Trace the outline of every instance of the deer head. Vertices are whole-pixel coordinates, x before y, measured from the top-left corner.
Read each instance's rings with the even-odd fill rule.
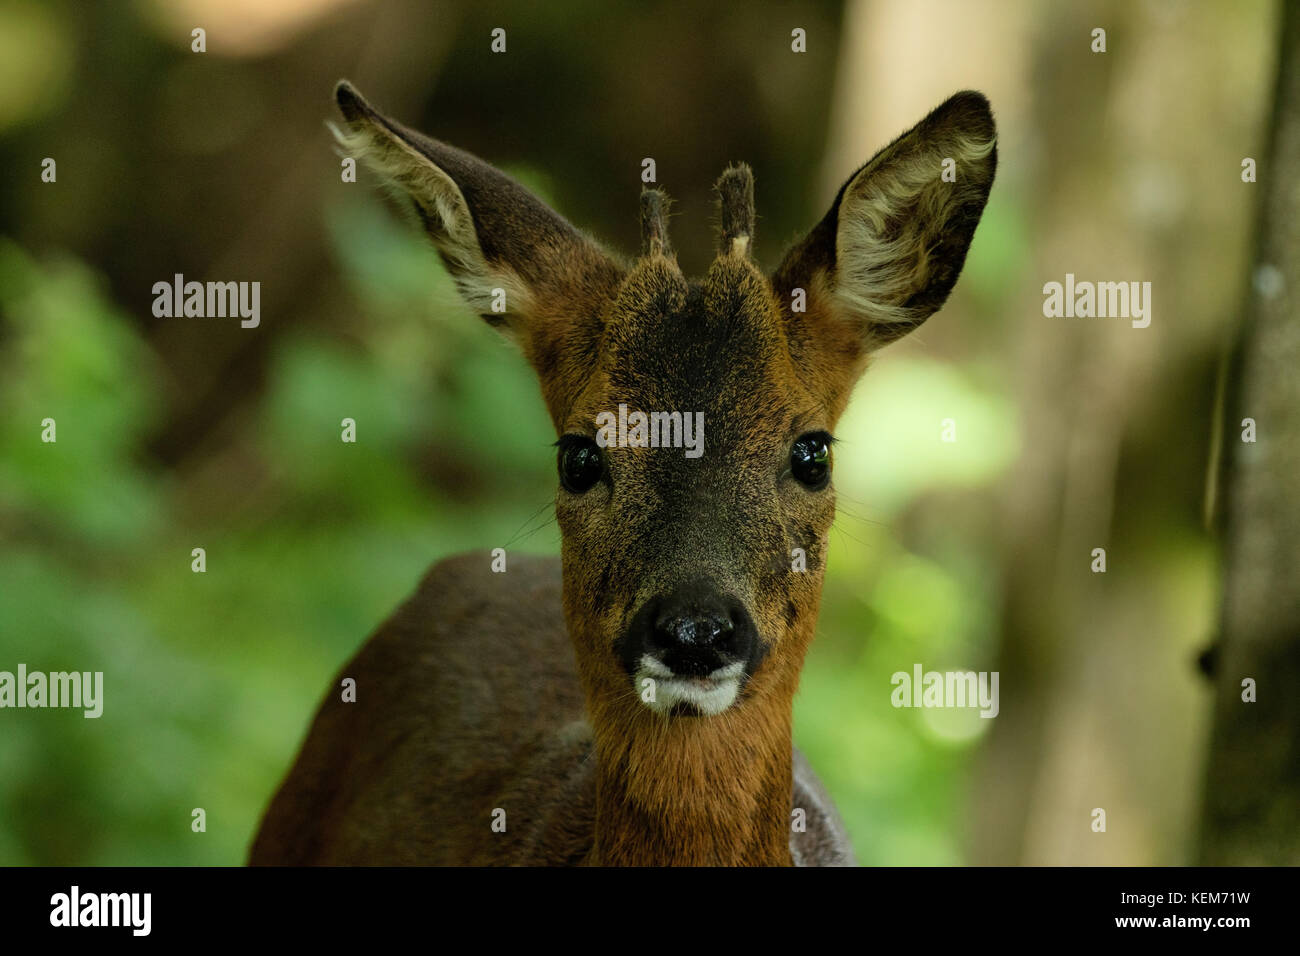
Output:
[[[741,783],[757,764],[764,779],[785,777],[786,811],[773,796],[778,832],[788,811],[790,705],[817,616],[834,504],[832,432],[872,352],[918,326],[944,303],[958,276],[993,181],[996,162],[994,122],[983,95],[957,93],[851,175],[819,223],[788,252],[770,278],[754,262],[753,176],[745,165],[726,169],[717,185],[721,226],[717,256],[701,279],[689,281],[678,267],[666,227],[666,198],[656,190],[642,192],[642,254],[630,264],[613,257],[507,176],[469,154],[405,128],[377,113],[345,82],[335,92],[347,126],[340,143],[407,196],[467,302],[515,342],[536,372],[559,441],[556,510],[561,531],[565,610],[600,757],[633,812],[650,815],[681,800],[682,773],[760,816],[767,808]],[[671,444],[680,427],[703,422],[703,453]],[[669,787],[653,770],[656,760],[680,770]],[[638,435],[638,413],[651,421]]]

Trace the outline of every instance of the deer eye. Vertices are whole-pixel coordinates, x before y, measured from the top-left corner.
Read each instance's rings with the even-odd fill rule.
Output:
[[[558,467],[561,483],[566,490],[576,494],[584,493],[594,486],[604,473],[605,467],[603,455],[598,445],[589,437],[577,435],[564,435],[559,442]]]
[[[791,454],[791,473],[799,482],[812,489],[820,489],[828,483],[831,463],[830,448],[831,438],[826,432],[814,432],[799,437],[794,443]]]

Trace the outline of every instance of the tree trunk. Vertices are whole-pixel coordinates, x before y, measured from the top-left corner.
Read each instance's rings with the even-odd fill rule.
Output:
[[[1224,557],[1226,564],[1221,635],[1214,668],[1217,680],[1215,724],[1209,757],[1201,845],[1201,862],[1215,865],[1300,864],[1300,325],[1295,318],[1300,302],[1300,6],[1287,3],[1284,8],[1270,147],[1258,165],[1261,208],[1254,280],[1234,363],[1223,440],[1225,448]],[[1257,442],[1242,441],[1243,418],[1256,422]],[[1243,701],[1248,677],[1256,684],[1257,701]]]

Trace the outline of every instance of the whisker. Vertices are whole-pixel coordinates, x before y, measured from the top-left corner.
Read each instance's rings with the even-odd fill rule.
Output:
[[[516,537],[519,542],[523,542],[556,521],[555,517],[552,516],[525,533]],[[561,539],[558,535],[552,543],[558,543]]]
[[[512,545],[519,537],[522,532],[549,506],[553,504],[553,500],[548,500],[533,512],[521,525],[506,543],[505,547]],[[546,526],[544,522],[539,528]]]
[[[849,509],[837,505],[837,510],[836,519],[841,514],[856,521],[882,528],[888,527],[887,523],[862,516]]]
[[[859,545],[865,548],[870,548],[870,545],[865,541],[850,533],[846,530],[835,525],[832,525],[831,531],[844,535]]]

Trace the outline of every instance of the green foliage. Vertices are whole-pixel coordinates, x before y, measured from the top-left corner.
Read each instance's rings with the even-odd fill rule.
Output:
[[[0,377],[0,522],[5,538],[0,566],[0,669],[104,671],[104,716],[86,720],[78,710],[7,711],[0,741],[0,863],[189,864],[239,862],[267,799],[292,758],[307,721],[334,671],[411,588],[430,560],[451,552],[510,544],[523,550],[556,551],[557,535],[520,533],[554,495],[547,420],[521,360],[456,309],[446,322],[464,325],[456,348],[413,337],[408,308],[446,281],[415,236],[392,222],[356,232],[340,249],[346,271],[378,329],[364,350],[317,338],[295,338],[276,354],[266,397],[232,435],[230,449],[203,474],[181,476],[150,466],[142,450],[165,390],[156,361],[89,271],[75,261],[36,262],[10,242],[0,246],[0,287],[9,327]],[[428,460],[460,467],[483,480],[461,500],[429,495]],[[362,441],[340,440],[342,418],[354,418]],[[207,833],[190,832],[191,809],[207,810]],[[41,420],[57,421],[57,442],[40,442]],[[206,549],[206,573],[190,570],[194,547]],[[396,253],[367,260],[363,247]]]

